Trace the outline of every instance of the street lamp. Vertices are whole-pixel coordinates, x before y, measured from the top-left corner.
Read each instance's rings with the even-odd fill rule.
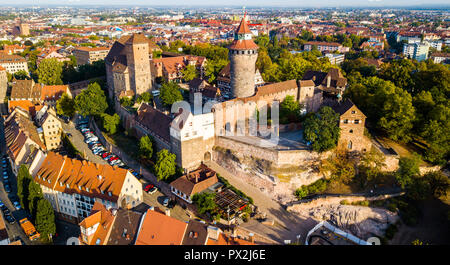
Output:
[[[297,243],[300,244],[300,240],[301,236],[300,234],[296,236],[297,240]]]

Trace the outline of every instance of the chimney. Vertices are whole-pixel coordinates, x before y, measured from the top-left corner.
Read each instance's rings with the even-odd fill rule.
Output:
[[[329,74],[327,77],[327,87],[330,87],[331,83],[331,77]]]
[[[195,174],[195,183],[198,183],[198,179],[199,175],[197,174]]]
[[[170,209],[165,209],[165,215],[170,217]]]

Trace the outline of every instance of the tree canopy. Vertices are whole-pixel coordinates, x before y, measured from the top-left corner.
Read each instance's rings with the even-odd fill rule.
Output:
[[[322,152],[336,147],[339,138],[340,132],[340,128],[338,127],[339,115],[335,112],[328,106],[323,106],[325,107],[321,107],[317,113],[313,113],[306,116],[303,126],[304,126],[303,136],[306,141],[311,142],[313,150],[320,152]]]
[[[91,115],[96,116],[100,115],[105,112],[108,107],[105,94],[98,83],[94,81],[94,83],[89,84],[87,89],[83,90],[80,94],[76,96],[75,101],[75,108],[80,114],[84,116]]]
[[[57,112],[57,114],[70,117],[74,117],[73,116],[75,112],[75,102],[67,93],[63,93],[63,94],[59,100],[57,100],[56,108]]]
[[[52,58],[48,59],[43,59],[39,64],[37,68],[38,83],[42,83],[48,85],[62,85],[63,83],[61,77],[63,69],[63,63],[56,60],[58,59],[55,58]]]
[[[162,85],[160,92],[160,97],[162,101],[166,106],[170,106],[175,102],[183,100],[183,97],[180,90],[181,89],[179,85],[173,82],[167,82]]]
[[[170,153],[167,149],[163,149],[157,153],[157,159],[156,163],[154,167],[156,176],[158,180],[165,180],[172,176],[176,173],[176,155],[172,153]]]

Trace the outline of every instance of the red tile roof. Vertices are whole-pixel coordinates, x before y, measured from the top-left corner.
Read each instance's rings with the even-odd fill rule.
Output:
[[[136,245],[181,245],[186,229],[188,224],[186,223],[153,210],[149,209],[147,211],[143,221],[136,241]]]

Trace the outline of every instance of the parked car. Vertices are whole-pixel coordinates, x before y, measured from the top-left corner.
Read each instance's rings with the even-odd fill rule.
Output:
[[[8,193],[12,192],[11,191],[11,189],[9,185],[10,184],[4,184],[5,191]]]
[[[104,152],[106,153],[102,154],[102,158],[104,159],[111,155],[112,154],[108,152]]]
[[[167,206],[169,208],[174,208],[177,202],[176,200],[170,200]]]
[[[69,137],[72,137],[72,134],[71,133],[67,133],[65,134]]]
[[[16,220],[15,219],[11,214],[7,214],[6,213],[5,218],[8,222],[10,224],[14,224]]]
[[[6,215],[10,213],[10,211],[5,205],[1,207],[2,212]]]
[[[153,184],[149,184],[145,186],[144,191],[148,193],[148,194],[152,194],[156,192],[157,190],[157,186],[156,188]]]
[[[21,205],[18,201],[14,201],[13,204],[16,210],[20,210],[21,209]]]
[[[3,177],[4,180],[7,180],[9,177],[7,173],[8,172],[4,172]]]
[[[4,205],[4,204],[0,199],[0,207],[1,209]]]
[[[166,206],[166,208],[169,204],[170,198],[166,196],[163,198],[163,204],[162,202],[163,206]]]

